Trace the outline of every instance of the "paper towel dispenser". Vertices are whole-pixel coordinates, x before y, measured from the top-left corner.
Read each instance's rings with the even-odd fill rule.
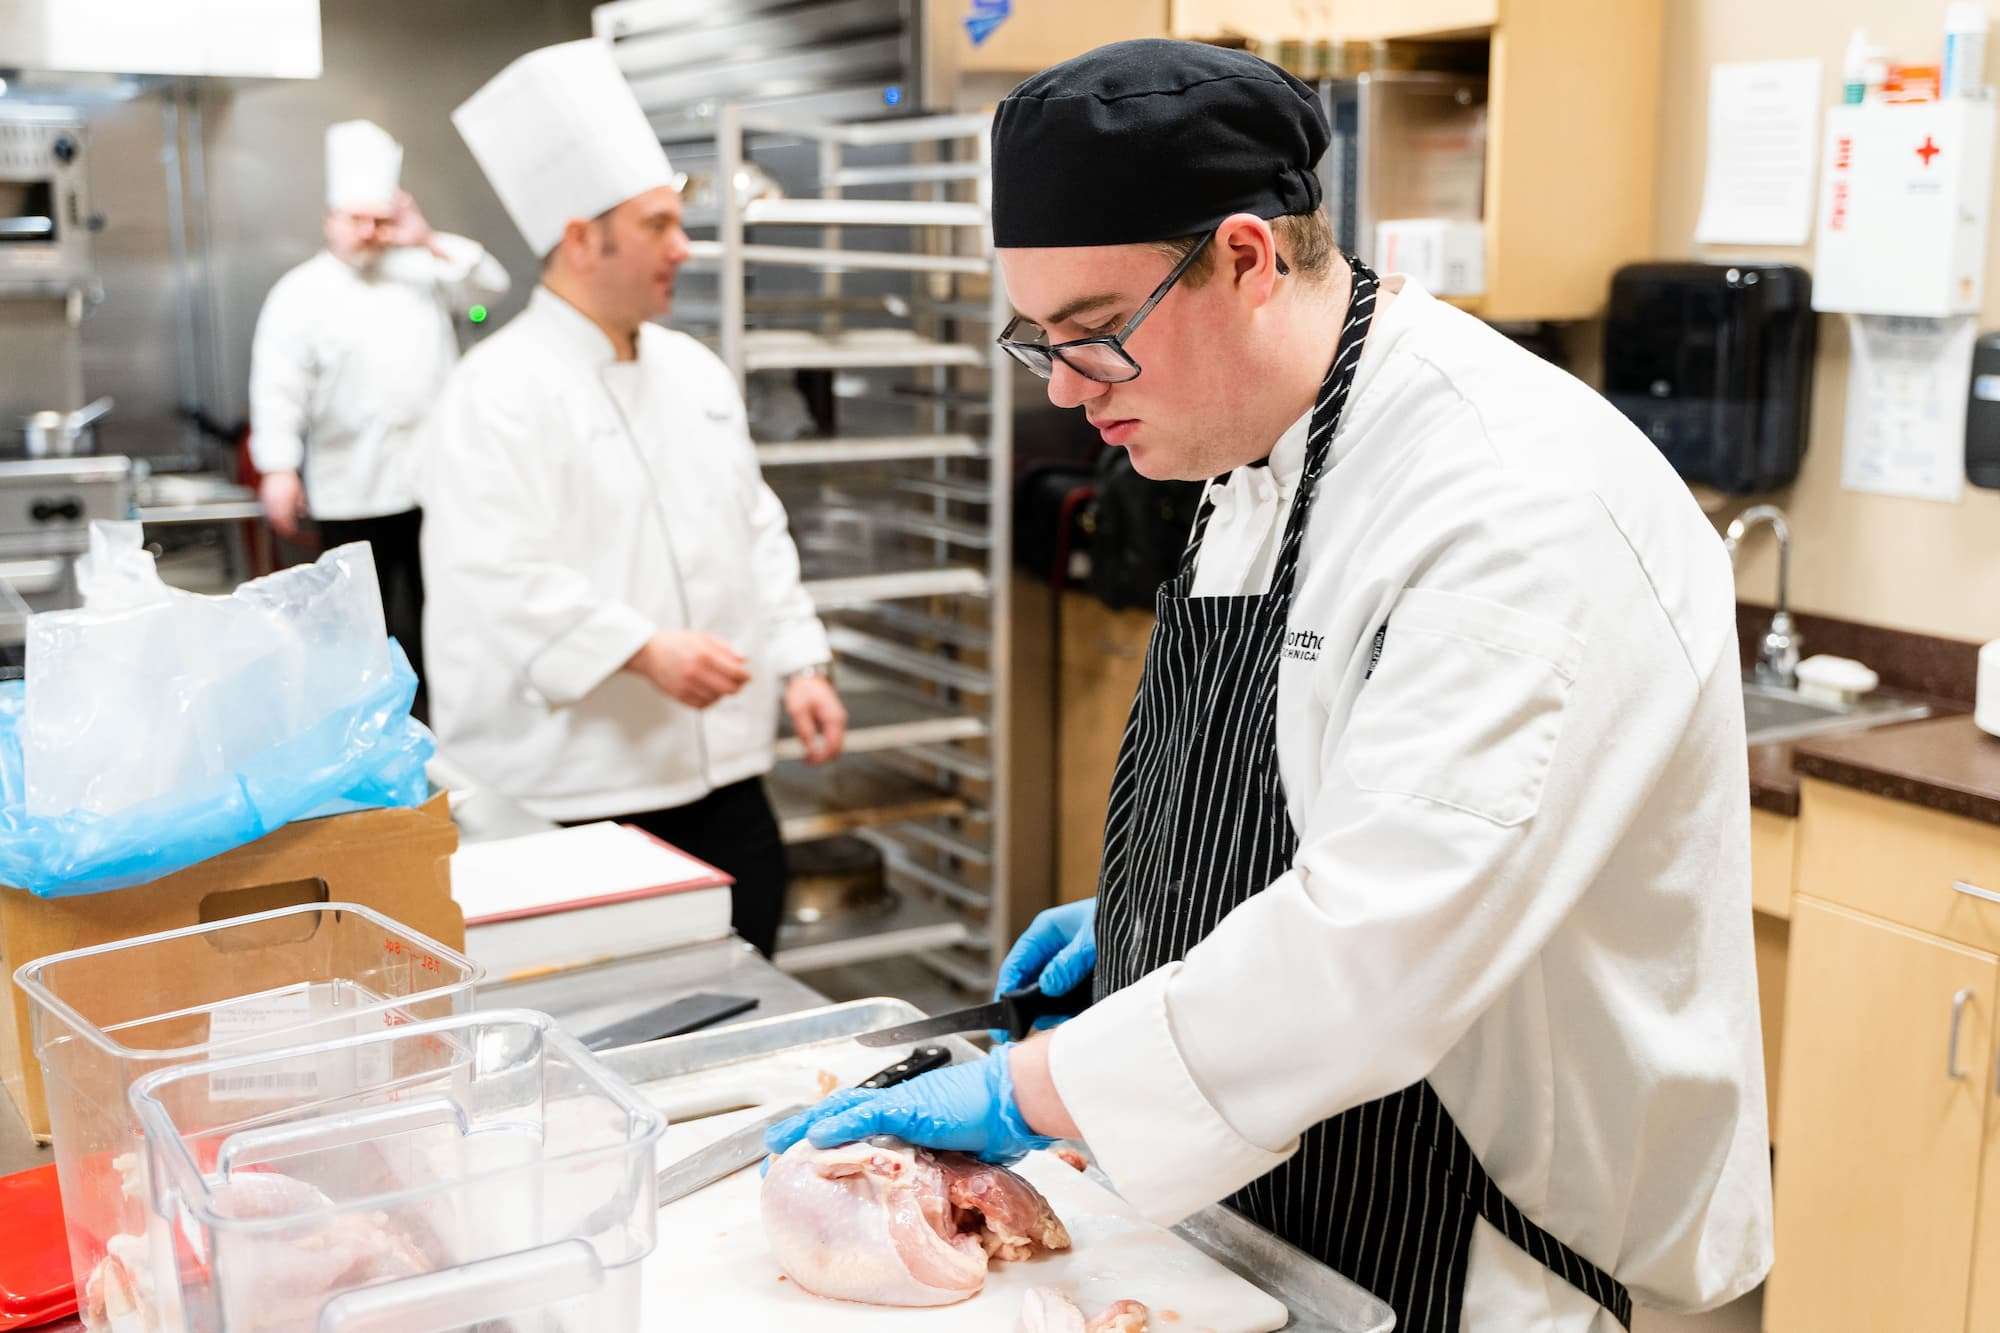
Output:
[[[1604,392],[1658,446],[1682,477],[1734,494],[1778,489],[1795,478],[1806,447],[1816,320],[1811,304],[1811,278],[1802,267],[1779,264],[1711,264],[1689,262],[1628,265],[1614,275],[1604,334]]]

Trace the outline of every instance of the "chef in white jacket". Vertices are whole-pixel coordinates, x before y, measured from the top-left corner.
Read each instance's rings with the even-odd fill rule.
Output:
[[[260,499],[273,529],[290,539],[310,512],[327,547],[363,540],[372,544],[387,624],[422,679],[420,529],[414,473],[421,444],[421,425],[459,354],[453,312],[505,295],[510,283],[505,269],[475,241],[433,230],[400,182],[403,149],[388,133],[366,119],[333,124],[326,133],[325,249],[279,278],[264,302],[254,334],[250,374],[251,454],[262,477]]]
[[[1043,914],[1003,964],[1000,985],[1092,986],[1096,1004],[1052,1031],[885,1092],[843,1093],[772,1131],[774,1150],[885,1132],[1005,1159],[1060,1137],[1082,1137],[1126,1199],[1163,1224],[1220,1199],[1374,1291],[1417,1333],[1628,1328],[1633,1303],[1701,1310],[1760,1282],[1771,1259],[1767,1129],[1750,925],[1747,770],[1730,570],[1718,538],[1650,442],[1588,388],[1403,278],[1381,279],[1335,252],[1312,170],[1329,136],[1312,90],[1244,53],[1162,41],[1106,46],[1028,80],[998,107],[993,134],[995,238],[1017,319],[1002,340],[1150,476],[1209,483],[1181,573],[1159,591],[1155,634],[1115,775],[1098,898]]]
[[[545,257],[541,283],[521,314],[471,352],[453,375],[438,411],[422,548],[429,580],[434,722],[443,750],[479,779],[559,822],[622,818],[733,874],[735,929],[767,954],[774,948],[786,873],[777,827],[761,778],[770,770],[781,702],[814,761],[840,752],[847,718],[828,676],[829,642],[805,592],[782,504],[761,479],[736,382],[719,359],[693,339],[650,322],[669,311],[676,271],[689,254],[676,176],[605,43],[587,39],[535,51],[509,65],[454,113],[454,121],[533,251]]]

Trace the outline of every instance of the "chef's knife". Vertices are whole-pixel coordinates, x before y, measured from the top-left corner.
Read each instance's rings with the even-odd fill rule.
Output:
[[[1087,973],[1074,987],[1057,996],[1048,996],[1034,984],[1002,995],[993,1002],[887,1028],[856,1037],[859,1044],[871,1047],[889,1046],[951,1034],[1003,1028],[1012,1040],[1022,1040],[1032,1031],[1037,1020],[1047,1017],[1070,1017],[1083,1011],[1091,1003],[1093,974]]]
[[[661,1207],[725,1178],[766,1155],[764,1134],[770,1127],[806,1108],[801,1104],[793,1104],[772,1111],[710,1145],[662,1169],[657,1176],[657,1202]],[[887,1067],[855,1085],[864,1088],[887,1088],[951,1063],[951,1053],[942,1046],[919,1047],[910,1056]]]

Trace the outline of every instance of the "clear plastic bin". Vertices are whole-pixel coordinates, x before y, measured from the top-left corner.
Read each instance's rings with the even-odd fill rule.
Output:
[[[368,1032],[469,1011],[482,970],[463,955],[362,906],[334,903],[297,906],[48,956],[22,966],[14,977],[31,1002],[31,1038],[42,1069],[80,1308],[90,1328],[113,1327],[108,1310],[143,1265],[146,1224],[139,1168],[142,1135],[127,1097],[130,1086],[147,1073],[227,1055]],[[248,1096],[251,1088],[224,1089],[221,1096]]]
[[[207,1333],[422,1333],[499,1328],[518,1333],[619,1333],[640,1328],[641,1266],[656,1242],[655,1150],[665,1119],[543,1013],[507,1010],[458,1016],[369,1035],[222,1060],[148,1075],[129,1094],[145,1130],[151,1288],[136,1294],[145,1325]],[[217,1100],[216,1088],[257,1090],[255,1100]]]

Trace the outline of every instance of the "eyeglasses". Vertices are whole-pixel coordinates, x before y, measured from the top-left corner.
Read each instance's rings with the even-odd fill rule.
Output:
[[[1086,379],[1112,384],[1134,381],[1141,373],[1141,368],[1125,349],[1125,343],[1204,251],[1215,234],[1211,230],[1179,262],[1122,328],[1115,333],[1054,344],[1018,339],[1013,335],[1022,328],[1038,328],[1024,317],[1015,316],[1002,331],[996,342],[1014,359],[1044,380],[1051,378],[1057,360]],[[1285,276],[1289,271],[1281,258],[1277,260],[1277,273]]]

